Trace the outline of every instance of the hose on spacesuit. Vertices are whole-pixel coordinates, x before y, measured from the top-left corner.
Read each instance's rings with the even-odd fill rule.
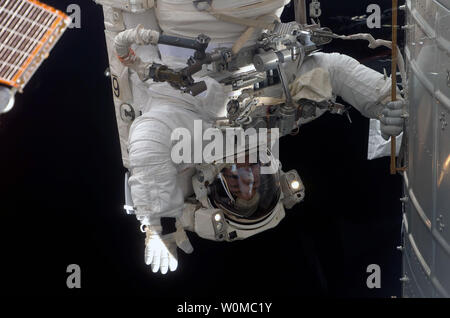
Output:
[[[120,33],[114,38],[114,42],[117,55],[122,59],[126,59],[130,55],[131,49],[132,44],[144,45],[151,45],[149,44],[157,45],[159,40],[160,33],[156,31],[148,29],[144,29],[142,25],[140,25],[133,29],[126,30]]]
[[[357,33],[359,34],[347,35],[341,35],[333,34],[334,38],[345,40],[365,40],[369,42],[368,47],[372,49],[379,48],[377,47],[383,46],[388,48],[392,50],[392,42],[387,40],[379,39],[375,39],[371,34],[365,33]],[[404,92],[407,87],[407,80],[404,59],[398,46],[397,47],[398,66],[402,80],[402,86]]]

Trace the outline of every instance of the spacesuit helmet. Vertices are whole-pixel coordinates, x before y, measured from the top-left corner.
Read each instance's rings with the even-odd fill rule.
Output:
[[[222,168],[213,182],[209,185],[208,196],[211,205],[216,208],[223,210],[225,217],[233,221],[246,224],[259,222],[269,216],[276,206],[280,199],[281,192],[279,174],[278,170],[271,173],[265,173],[264,167],[268,167],[271,163],[264,163],[259,160],[254,163],[250,163],[247,156],[245,162],[241,163],[238,162],[229,164]]]

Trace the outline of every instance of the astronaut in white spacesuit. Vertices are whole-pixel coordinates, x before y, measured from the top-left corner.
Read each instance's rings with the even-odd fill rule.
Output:
[[[183,228],[197,232],[200,236],[213,239],[224,236],[217,235],[221,219],[228,217],[228,226],[236,226],[226,233],[228,240],[250,236],[258,232],[250,228],[251,221],[244,221],[250,214],[256,222],[266,222],[264,229],[275,226],[284,215],[284,208],[277,202],[284,196],[285,207],[289,192],[275,174],[263,177],[256,166],[233,164],[217,170],[208,182],[203,182],[203,175],[196,191],[194,175],[198,172],[193,164],[175,164],[171,157],[173,142],[170,136],[175,129],[182,127],[192,132],[191,136],[195,139],[194,121],[201,119],[203,128],[211,127],[216,119],[226,117],[229,92],[224,84],[209,76],[208,70],[204,68],[195,78],[205,82],[208,89],[195,97],[186,93],[182,93],[165,82],[161,83],[149,80],[143,83],[134,69],[127,67],[128,51],[117,54],[117,36],[122,32],[141,25],[145,28],[159,31],[163,34],[194,39],[201,33],[211,38],[208,50],[220,47],[234,48],[238,45],[244,47],[251,45],[262,31],[257,26],[244,21],[262,21],[268,17],[279,17],[284,7],[291,0],[221,0],[203,1],[181,0],[95,0],[104,7],[106,35],[109,53],[117,117],[125,166],[130,170],[129,184],[134,211],[146,234],[145,260],[154,273],[160,271],[164,274],[177,268],[177,246],[189,254],[193,250]],[[381,74],[362,65],[351,57],[339,54],[312,53],[301,63],[286,60],[283,67],[289,79],[298,79],[292,86],[299,88],[292,94],[301,93],[303,88],[310,88],[305,96],[319,96],[317,102],[340,96],[364,115],[381,121],[381,131],[384,136],[395,136],[401,133],[403,124],[402,113],[403,102],[390,102],[391,81]],[[174,69],[184,67],[192,51],[159,44],[158,46],[133,46],[132,54],[147,62],[162,64]],[[176,231],[165,235],[161,219],[172,218],[177,220]],[[296,124],[303,124],[322,115],[326,110],[317,109],[309,118],[299,119]],[[203,209],[196,214],[191,212],[198,208],[200,204],[187,204],[186,198],[192,196],[194,192]],[[294,191],[301,186],[295,175],[290,180],[288,174],[282,174],[283,180],[288,180]],[[255,211],[262,198],[267,199],[263,204],[267,211],[259,213]],[[211,224],[218,227],[209,234],[199,234]],[[212,222],[193,220],[194,216],[199,219],[205,215],[212,216]],[[203,196],[200,190],[205,183],[208,188]],[[247,194],[238,194],[245,187]],[[238,212],[235,207],[245,208]],[[268,220],[271,212],[275,217]]]

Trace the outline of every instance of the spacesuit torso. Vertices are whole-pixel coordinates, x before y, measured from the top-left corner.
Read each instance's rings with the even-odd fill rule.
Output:
[[[236,91],[229,85],[220,83],[214,71],[205,66],[194,76],[195,80],[204,81],[208,89],[196,96],[180,92],[165,82],[161,83],[150,80],[143,82],[136,72],[123,63],[124,59],[117,56],[114,46],[117,34],[141,25],[145,28],[159,31],[163,34],[193,39],[202,33],[212,38],[207,50],[224,47],[237,51],[254,43],[261,31],[263,18],[280,17],[283,7],[291,0],[223,0],[203,1],[181,0],[94,0],[103,5],[114,98],[124,165],[132,173],[128,181],[137,218],[147,225],[159,224],[161,217],[173,217],[182,219],[185,227],[208,239],[225,240],[242,239],[277,225],[284,216],[283,202],[289,208],[303,199],[304,191],[300,178],[296,173],[281,173],[281,181],[274,182],[284,190],[269,216],[260,219],[262,223],[252,226],[245,222],[239,224],[228,219],[228,228],[224,228],[220,220],[224,217],[218,206],[211,203],[208,186],[216,180],[215,175],[206,180],[202,177],[192,178],[197,172],[194,164],[175,164],[170,157],[174,143],[170,136],[174,130],[181,127],[189,131],[193,144],[199,137],[194,130],[194,122],[200,119],[203,130],[213,126],[218,118],[226,118],[228,101],[236,97]],[[337,94],[365,115],[371,118],[378,118],[389,96],[391,81],[380,74],[359,64],[355,59],[339,54],[315,53],[300,60],[287,60],[279,62],[296,100],[306,99],[315,102],[333,102]],[[192,50],[159,44],[155,46],[132,45],[129,52],[148,63],[160,63],[174,69],[185,67]],[[287,127],[287,132],[318,117],[330,108],[316,108]],[[186,207],[185,200],[194,194],[198,202],[194,209]],[[271,97],[281,100],[287,96],[280,86]],[[194,211],[200,207],[204,208],[199,212]],[[143,40],[137,36],[138,42]],[[209,173],[207,169],[201,173]]]

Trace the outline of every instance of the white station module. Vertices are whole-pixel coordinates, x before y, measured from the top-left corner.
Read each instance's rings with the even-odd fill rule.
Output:
[[[450,0],[407,0],[408,25],[405,52],[408,67],[409,117],[407,124],[406,157],[408,170],[403,174],[405,187],[403,226],[403,275],[403,297],[450,297],[450,202],[449,198],[450,188],[450,128],[448,124],[450,118]]]

